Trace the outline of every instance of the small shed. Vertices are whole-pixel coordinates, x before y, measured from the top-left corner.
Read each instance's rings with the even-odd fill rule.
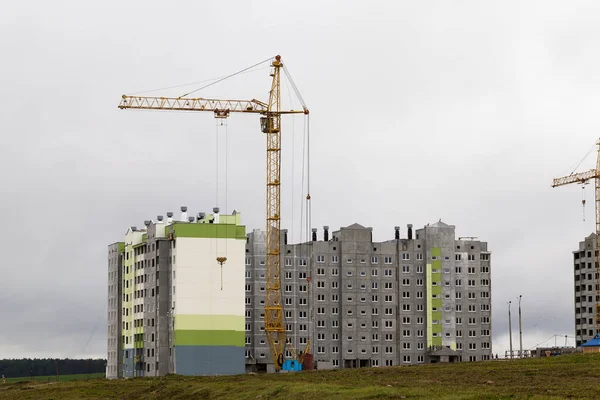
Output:
[[[302,364],[297,361],[298,360],[285,360],[282,366],[281,371],[285,372],[290,371],[296,372],[298,371],[302,371]]]
[[[584,353],[600,353],[600,334],[596,334],[593,339],[592,339],[581,345],[582,348]]]

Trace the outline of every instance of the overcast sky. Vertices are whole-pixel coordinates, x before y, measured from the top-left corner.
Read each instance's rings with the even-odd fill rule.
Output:
[[[596,1],[302,1],[295,4],[271,1],[101,1],[0,1],[0,79],[1,185],[0,208],[5,218],[0,235],[3,251],[0,285],[0,358],[106,356],[107,245],[122,239],[127,227],[187,205],[192,213],[211,210],[218,201],[223,210],[240,209],[248,230],[264,227],[264,141],[256,116],[234,116],[227,121],[227,180],[224,176],[224,141],[219,146],[220,179],[216,180],[216,123],[210,114],[122,111],[116,108],[122,94],[218,78],[280,53],[310,110],[312,226],[337,228],[356,222],[373,227],[375,240],[392,239],[394,225],[420,227],[440,219],[456,226],[458,236],[476,236],[489,243],[493,262],[493,353],[508,349],[507,301],[523,293],[525,349],[556,334],[574,336],[572,252],[594,229],[593,188],[587,187],[586,223],[582,221],[581,190],[577,185],[551,189],[552,178],[568,174],[600,137],[600,53],[596,50],[600,32],[600,3]],[[284,119],[283,224],[299,239],[303,117]],[[270,83],[267,68],[238,76],[233,83],[212,87],[196,95],[266,100]],[[200,84],[150,94],[180,95],[204,85]],[[594,169],[594,152],[578,169]],[[299,105],[284,82],[285,100]],[[515,344],[518,336],[516,312],[513,321]]]

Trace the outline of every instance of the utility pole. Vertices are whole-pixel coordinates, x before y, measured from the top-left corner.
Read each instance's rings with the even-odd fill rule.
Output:
[[[523,357],[523,353],[522,336],[522,322],[521,303],[522,295],[519,295],[518,300],[519,298],[519,327],[520,343],[519,358]]]
[[[509,332],[510,350],[510,357],[512,360],[513,356],[512,335],[511,313],[511,308],[510,310],[511,302],[512,301],[508,301],[508,305],[509,325]]]

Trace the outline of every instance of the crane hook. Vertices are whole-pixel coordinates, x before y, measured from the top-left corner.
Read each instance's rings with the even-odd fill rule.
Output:
[[[587,183],[587,182],[582,184],[582,198],[581,202],[582,204],[583,222],[585,222],[585,206],[586,202],[585,195],[585,187]]]

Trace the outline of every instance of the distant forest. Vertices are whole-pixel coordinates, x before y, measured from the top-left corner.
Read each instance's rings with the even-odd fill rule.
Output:
[[[0,375],[4,375],[6,378],[56,375],[58,366],[58,373],[62,375],[94,373],[105,373],[106,360],[102,359],[5,359],[0,361]]]

